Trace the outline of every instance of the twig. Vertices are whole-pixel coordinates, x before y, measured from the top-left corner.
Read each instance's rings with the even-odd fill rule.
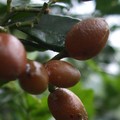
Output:
[[[70,57],[69,56],[65,49],[59,53],[50,60],[59,60],[66,57]]]
[[[43,8],[37,8],[23,7],[15,7],[11,8],[11,4],[12,0],[7,0],[7,8],[8,12],[13,12],[11,13],[18,12],[25,12],[23,11],[28,12],[38,12],[37,16],[32,20],[27,21],[23,22],[17,22],[6,26],[6,28],[14,27],[29,26],[33,27],[35,23],[38,23],[41,17],[44,13],[47,8],[48,10],[48,7],[54,3],[55,3],[56,0],[49,0],[49,2],[48,3],[44,3],[42,7]]]
[[[12,0],[7,0],[7,12],[10,13],[11,11],[11,6]]]
[[[13,12],[40,12],[41,10],[41,8],[37,8],[25,7],[12,7],[11,10]]]
[[[34,17],[33,23],[38,23],[41,17],[44,13],[44,11],[48,8],[48,4],[46,3],[44,3],[42,9],[41,10],[35,18]]]
[[[45,2],[43,6],[36,17],[32,20],[27,21],[23,22],[17,22],[6,26],[6,28],[17,27],[25,26],[29,26],[33,27],[35,23],[38,23],[40,19],[40,18],[44,13],[44,11],[48,8],[48,4],[46,3]],[[22,10],[22,9],[21,8],[21,10]],[[24,8],[24,10],[25,10],[25,9]],[[28,9],[27,8],[27,10],[28,10]]]

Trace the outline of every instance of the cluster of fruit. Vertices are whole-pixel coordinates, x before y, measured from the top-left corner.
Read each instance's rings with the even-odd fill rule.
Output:
[[[29,93],[34,94],[39,94],[43,93],[46,89],[52,85],[52,89],[50,89],[50,93],[48,97],[48,105],[50,110],[52,114],[55,118],[57,120],[86,120],[88,119],[86,111],[81,101],[74,93],[67,89],[65,89],[74,86],[80,79],[81,75],[78,69],[77,70],[74,66],[67,62],[60,60],[51,60],[47,62],[44,64],[40,64],[40,63],[36,61],[28,60],[26,56],[26,52],[23,45],[22,44],[17,38],[12,35],[5,33],[0,33],[0,80],[3,81],[10,81],[18,78],[21,88]],[[73,26],[66,36],[65,45],[65,49],[69,57],[74,58],[80,60],[86,60],[95,56],[100,52],[105,45],[108,38],[109,32],[109,28],[106,22],[101,18],[90,18],[92,19],[87,19],[80,22]]]

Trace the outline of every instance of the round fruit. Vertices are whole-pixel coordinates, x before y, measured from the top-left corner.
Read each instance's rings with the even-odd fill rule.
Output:
[[[47,70],[49,77],[49,83],[50,83],[58,87],[71,87],[75,85],[80,79],[80,75],[81,77],[79,70],[72,66],[71,64],[64,61],[56,60],[52,60],[48,62],[45,64],[45,69]]]
[[[105,45],[107,41],[109,33],[109,27],[105,20],[102,18],[91,18],[84,20],[74,25],[68,33],[66,37],[65,46],[66,50],[68,53],[69,57],[72,57],[79,60],[86,60],[95,56],[100,52]]]
[[[72,92],[71,91],[64,88],[60,88],[56,89],[52,94],[51,92],[48,98],[48,103],[49,109],[52,114],[55,118],[57,120],[88,120],[88,117],[85,109],[83,104],[79,98]]]
[[[26,67],[26,72],[23,73],[19,78],[19,82],[22,89],[29,93],[34,94],[39,94],[43,92],[47,89],[48,85],[48,76],[47,72],[42,64],[38,63],[39,62],[29,60]]]
[[[24,47],[20,41],[15,37],[12,35],[5,33],[0,33],[0,80],[13,80],[17,78],[21,73],[25,71],[26,61],[26,53]]]

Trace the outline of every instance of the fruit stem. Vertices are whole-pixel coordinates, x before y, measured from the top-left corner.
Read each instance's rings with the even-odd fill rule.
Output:
[[[50,60],[59,60],[63,58],[68,57],[68,54],[66,50],[65,49],[59,53]]]
[[[56,87],[54,85],[50,84],[49,83],[48,88],[49,92],[51,93],[55,91],[56,89]]]

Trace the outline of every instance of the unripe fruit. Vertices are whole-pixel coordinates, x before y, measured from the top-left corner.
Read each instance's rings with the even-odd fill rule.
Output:
[[[32,94],[36,94],[36,95],[41,93],[45,91],[47,89],[48,85],[48,76],[47,72],[42,64],[38,63],[39,62],[29,60],[27,64],[26,71],[27,72],[25,72],[19,77],[19,81],[21,88],[27,92]]]
[[[15,37],[9,34],[5,33],[0,33],[0,80],[7,80],[7,81],[16,79],[21,73],[25,71],[26,61],[26,53],[24,47],[20,41]]]
[[[75,85],[80,79],[80,75],[81,77],[79,70],[74,67],[69,63],[64,61],[56,60],[52,60],[48,62],[45,64],[45,69],[47,70],[49,77],[49,83],[50,83],[58,87],[71,87]]]
[[[107,41],[109,33],[109,27],[105,20],[102,18],[91,18],[82,21],[74,25],[68,33],[66,37],[65,46],[66,50],[68,53],[69,57],[72,57],[79,60],[86,60],[91,58],[97,55],[104,47]]]
[[[48,98],[48,103],[49,109],[52,114],[55,118],[57,120],[88,120],[88,117],[85,109],[83,104],[79,98],[72,92],[71,91],[64,88],[60,88],[56,89],[52,94],[51,92]]]

